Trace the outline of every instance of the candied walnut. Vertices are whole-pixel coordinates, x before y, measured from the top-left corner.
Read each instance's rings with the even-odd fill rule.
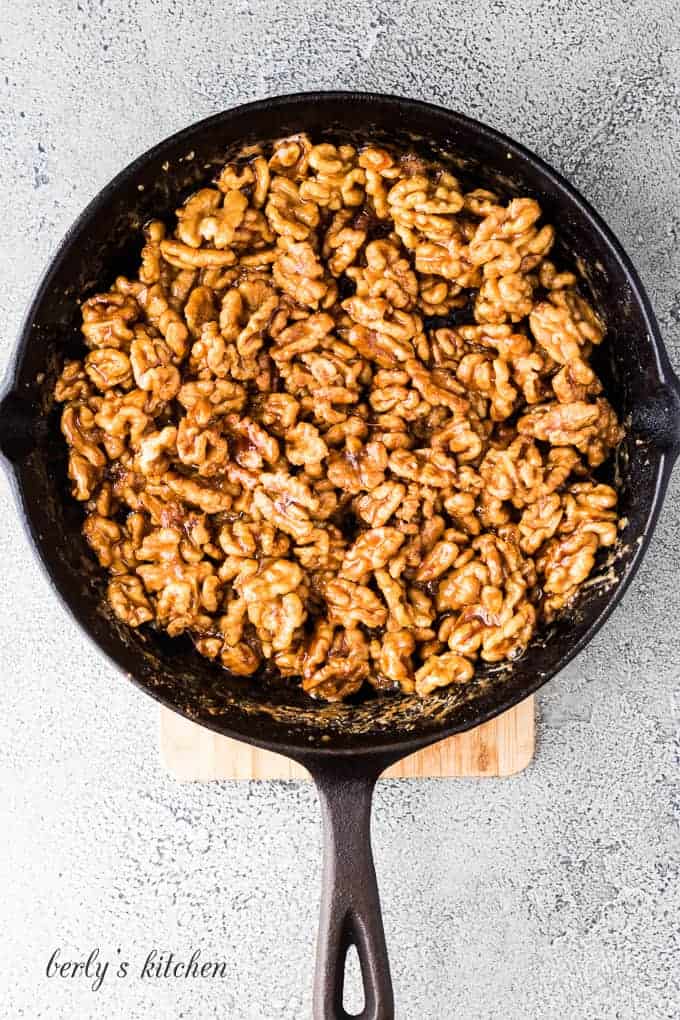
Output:
[[[323,255],[333,276],[338,277],[347,270],[355,261],[368,236],[366,230],[353,227],[354,215],[351,210],[340,210],[335,215],[324,237],[323,248]]]
[[[314,202],[303,200],[298,187],[292,180],[276,177],[271,183],[265,208],[265,214],[272,229],[275,233],[292,241],[305,241],[319,224],[320,217],[318,207]]]
[[[414,385],[429,404],[445,406],[455,414],[466,412],[469,406],[468,400],[464,396],[465,390],[449,371],[443,368],[435,368],[429,372],[416,358],[406,361],[405,367]]]
[[[563,514],[562,500],[556,492],[541,497],[525,509],[519,522],[519,528],[522,536],[520,544],[523,552],[529,555],[535,554],[545,542],[555,534],[562,520]]]
[[[475,303],[475,320],[480,323],[492,323],[519,322],[531,312],[533,304],[533,283],[531,278],[520,273],[511,273],[504,276],[487,278],[480,288]]]
[[[274,474],[266,473],[260,476],[261,486],[253,490],[253,505],[262,517],[290,536],[298,543],[304,543],[313,538],[314,524],[310,513],[319,509],[319,501],[306,483],[283,473]]]
[[[342,145],[338,147],[330,143],[321,143],[312,147],[308,155],[308,168],[315,172],[300,183],[300,197],[304,200],[310,200],[323,207],[338,211],[343,206],[353,207],[361,204],[364,196],[365,173],[363,169],[355,166],[356,149],[349,145]]]
[[[449,529],[445,536],[433,546],[423,559],[419,566],[415,576],[416,580],[420,582],[429,582],[435,580],[448,570],[457,559],[461,548],[453,538],[459,534],[453,529]]]
[[[217,317],[212,290],[204,286],[200,286],[193,289],[186,303],[184,310],[185,319],[190,332],[194,338],[200,336],[203,326],[208,322],[216,321]]]
[[[387,682],[380,686],[398,686],[403,693],[412,694],[415,690],[414,673],[412,657],[416,647],[416,641],[410,630],[404,629],[386,634],[381,644],[376,658],[378,671],[380,679]]]
[[[160,246],[162,255],[165,261],[179,269],[216,269],[233,265],[238,259],[232,249],[198,248],[175,240],[165,239]]]
[[[328,448],[316,427],[308,423],[302,422],[288,430],[286,437],[286,457],[290,463],[299,466],[305,466],[309,469],[319,465],[328,455]]]
[[[507,361],[501,358],[492,359],[482,353],[469,353],[462,358],[457,369],[457,379],[469,390],[474,390],[489,398],[489,414],[492,420],[501,421],[509,417],[513,412],[518,393],[510,381],[510,367]]]
[[[217,429],[213,428],[202,429],[185,418],[180,421],[176,436],[177,453],[180,461],[185,465],[196,468],[200,475],[209,476],[216,474],[225,465],[228,455],[228,447],[227,442]]]
[[[459,212],[463,205],[463,199],[458,182],[449,172],[443,171],[435,182],[422,173],[401,179],[391,188],[387,197],[396,232],[407,247],[414,247],[414,239],[419,234],[433,241],[446,240],[451,236],[452,224],[448,217]]]
[[[383,335],[400,344],[406,343],[422,331],[422,322],[419,316],[392,306],[385,298],[373,297],[367,298],[356,295],[342,302],[343,309],[347,311],[352,320],[365,328]]]
[[[300,133],[274,142],[273,152],[268,164],[270,170],[272,174],[293,178],[301,178],[306,176],[309,163],[309,156],[312,146],[311,142],[306,134]]]
[[[311,696],[332,702],[341,700],[357,691],[369,674],[369,644],[359,628],[351,627],[336,629],[332,626],[322,624],[322,630],[316,634],[311,643],[308,653],[310,663],[324,661],[325,665],[313,670],[306,666],[302,682],[303,687]]]
[[[241,222],[248,204],[247,198],[238,190],[227,191],[223,196],[221,191],[209,188],[204,188],[194,193],[177,212],[178,221],[177,236],[184,244],[197,249],[206,241],[211,241],[216,249],[225,249],[232,244],[235,231]]]
[[[436,275],[421,274],[418,280],[418,308],[427,316],[446,316],[455,308],[465,307],[467,300],[462,287],[452,281]]]
[[[244,601],[249,619],[255,628],[265,654],[282,651],[290,647],[307,615],[303,599],[305,594],[304,575],[299,565],[291,560],[277,559],[265,564],[255,573],[246,573],[242,570],[234,582],[234,587]]]
[[[176,473],[169,470],[163,477],[163,485],[167,487],[170,493],[191,505],[196,506],[206,513],[214,514],[231,509],[232,497],[229,492],[219,488],[211,487],[208,483]]]
[[[506,449],[488,450],[480,467],[480,474],[489,494],[502,501],[510,500],[515,507],[520,508],[534,502],[561,487],[574,469],[581,463],[576,451],[567,446],[555,448],[544,458],[535,443],[520,436],[513,440]]]
[[[566,290],[558,290],[550,293],[549,300],[537,303],[529,316],[531,330],[538,343],[545,349],[553,360],[563,365],[582,357],[584,344],[600,344],[605,334],[601,322],[588,302],[574,291]]]
[[[127,354],[120,349],[102,347],[89,353],[85,359],[84,365],[86,374],[91,381],[101,392],[116,387],[127,388],[132,385],[132,373],[130,360]]]
[[[363,495],[357,498],[354,503],[354,508],[359,517],[373,528],[384,526],[393,515],[402,502],[406,494],[406,486],[401,483],[390,481],[382,483]]]
[[[361,298],[384,298],[393,309],[413,309],[418,293],[418,281],[409,261],[403,254],[398,245],[388,240],[376,240],[367,245],[365,251],[365,265],[347,270],[346,275],[356,283],[356,295]]]
[[[161,476],[167,471],[173,458],[177,453],[177,428],[173,426],[167,426],[160,430],[152,432],[141,438],[136,462],[136,466],[141,473],[146,476]]]
[[[145,333],[141,333],[131,342],[130,353],[130,361],[135,382],[139,389],[151,392],[158,399],[162,401],[171,400],[178,393],[180,386],[180,373],[172,362],[173,352],[163,339],[151,337]]]
[[[97,425],[96,417],[90,407],[83,403],[75,402],[66,404],[61,417],[61,430],[69,446],[95,468],[103,468],[106,463],[106,457],[100,448],[98,444],[102,437]]]
[[[370,442],[364,445],[356,437],[348,436],[343,452],[330,455],[328,459],[327,475],[330,481],[341,490],[355,495],[363,491],[369,492],[377,488],[384,480],[384,476],[388,463],[388,453],[382,442]]]
[[[575,274],[569,271],[558,272],[555,265],[551,261],[544,259],[540,266],[538,273],[540,285],[547,290],[557,290],[576,287],[577,282],[577,278]]]
[[[519,433],[549,443],[554,446],[573,446],[587,457],[589,463],[593,468],[603,462],[611,449],[619,443],[623,436],[623,431],[620,427],[614,410],[606,399],[600,398],[591,404],[581,401],[569,403],[548,403],[537,406],[518,420],[517,426]]]
[[[220,655],[221,663],[228,671],[237,675],[249,676],[256,672],[260,664],[261,659],[256,650],[244,642],[239,642],[234,645],[223,645]]]
[[[83,303],[82,308],[83,325],[82,330],[87,346],[94,348],[114,348],[127,350],[134,335],[130,327],[140,316],[140,309],[133,297],[121,293],[117,290],[95,295]]]
[[[261,669],[298,680],[315,699],[342,700],[369,683],[376,689],[426,696],[438,688],[472,679],[476,662],[510,662],[523,653],[541,621],[550,620],[570,603],[595,567],[598,551],[614,546],[619,531],[615,490],[594,480],[593,473],[624,435],[589,359],[604,336],[604,323],[577,289],[578,275],[547,260],[555,235],[533,198],[504,198],[480,187],[465,192],[445,164],[371,144],[356,148],[297,135],[243,149],[178,209],[175,224],[147,223],[138,273],[82,303],[83,358],[65,364],[56,385],[74,497],[86,503],[83,534],[109,578],[109,602],[119,618],[135,627],[150,620],[173,636],[186,631],[200,652],[237,676],[251,677]],[[431,329],[427,318],[450,316],[457,325]]]
[[[125,574],[114,577],[110,582],[107,591],[107,598],[116,615],[129,626],[135,628],[154,618],[154,612],[139,578],[131,574]]]
[[[144,311],[145,316],[151,326],[158,330],[171,350],[174,357],[180,360],[186,356],[189,332],[186,325],[178,313],[170,304],[166,294],[160,284],[156,284],[146,287],[138,283],[132,283],[121,277],[116,282],[117,286],[126,292],[134,295]]]
[[[423,698],[439,688],[446,687],[458,683],[465,683],[471,680],[474,673],[474,668],[470,660],[453,652],[430,656],[423,665],[415,672],[415,690]]]
[[[441,277],[461,288],[480,287],[482,280],[482,271],[472,263],[468,245],[461,234],[454,232],[450,238],[443,242],[437,243],[428,240],[415,244],[415,267],[417,272],[429,276]]]
[[[328,304],[329,284],[324,278],[324,269],[310,244],[303,240],[290,245],[280,253],[273,265],[273,274],[274,280],[281,290],[297,301],[316,309],[320,303]]]
[[[358,158],[359,166],[363,168],[365,173],[365,193],[370,198],[375,216],[382,221],[390,216],[390,207],[388,201],[388,188],[387,183],[400,176],[400,169],[395,164],[392,156],[387,150],[375,146],[369,145],[362,150]]]
[[[85,372],[82,361],[77,360],[65,361],[64,367],[55,385],[54,394],[56,402],[85,402],[92,394],[92,387]]]
[[[572,403],[576,401],[586,401],[588,397],[597,395],[602,389],[601,384],[588,364],[579,357],[565,365],[550,381],[555,395],[560,403]]]
[[[434,619],[434,613],[431,601],[426,595],[414,588],[407,589],[405,584],[392,576],[384,569],[375,570],[375,579],[388,607],[387,630],[391,631],[409,628],[414,630],[419,640],[427,640],[435,635],[429,629]]]
[[[384,527],[377,527],[361,533],[345,554],[341,569],[340,576],[356,582],[365,582],[373,571],[386,565],[403,543],[405,535],[396,528]]]
[[[262,405],[262,423],[278,435],[282,435],[295,426],[300,409],[300,404],[294,397],[286,393],[272,393],[267,395]]]
[[[200,427],[204,427],[231,412],[241,411],[246,402],[246,393],[243,386],[226,379],[206,379],[184,383],[177,392],[177,401],[187,410],[187,417],[193,421]]]
[[[415,451],[401,450],[396,450],[389,456],[389,466],[393,474],[411,481],[417,482],[424,486],[439,488],[447,488],[454,483],[457,473],[457,467],[456,462],[447,456],[444,452],[439,450],[424,449]]]
[[[543,576],[543,590],[549,594],[570,595],[576,591],[580,583],[586,579],[593,569],[596,554],[599,544],[597,534],[578,530],[569,535],[549,540],[537,562],[538,573]]]
[[[539,263],[544,255],[549,252],[554,240],[554,230],[549,224],[539,229],[535,224],[541,215],[541,208],[535,200],[526,198],[512,199],[507,207],[492,211],[479,223],[469,246],[470,259],[475,266],[482,266],[486,277],[500,277],[515,273],[529,271]]]
[[[372,628],[383,626],[386,620],[387,614],[385,607],[371,589],[363,585],[344,579],[337,578],[324,585],[323,592],[328,608],[328,617],[330,622],[340,624],[362,624],[367,627]]]
[[[280,332],[276,339],[276,345],[272,351],[272,355],[278,365],[282,362],[290,361],[297,356],[314,350],[333,328],[334,322],[331,316],[322,312],[312,314],[294,323]]]
[[[142,390],[133,390],[123,395],[119,395],[112,391],[107,392],[94,419],[97,425],[105,435],[104,442],[107,436],[123,439],[129,439],[133,445],[139,442],[142,436],[149,426],[151,420],[145,409],[148,395]]]
[[[610,546],[615,544],[617,536],[617,517],[615,509],[617,502],[617,495],[614,489],[608,485],[584,482],[571,485],[564,496],[564,517],[560,524],[560,532],[569,533],[577,530],[597,534],[600,546]]]

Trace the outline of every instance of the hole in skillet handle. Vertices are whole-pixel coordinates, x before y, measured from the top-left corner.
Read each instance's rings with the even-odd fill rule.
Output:
[[[10,389],[0,396],[0,452],[12,465],[27,457],[35,447],[36,440],[34,428],[35,412],[30,401],[14,390]]]

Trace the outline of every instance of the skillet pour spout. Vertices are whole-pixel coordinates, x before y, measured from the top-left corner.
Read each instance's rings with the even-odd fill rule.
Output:
[[[28,538],[55,591],[94,644],[134,683],[159,702],[215,731],[296,759],[311,771],[319,791],[324,827],[324,871],[314,999],[315,1020],[346,1020],[343,993],[345,955],[350,944],[357,946],[365,991],[364,1020],[391,1020],[395,1012],[370,839],[370,801],[377,777],[390,764],[438,740],[473,727],[514,706],[555,676],[592,639],[621,599],[645,553],[661,508],[673,462],[680,450],[680,386],[671,369],[651,306],[630,260],[605,223],[568,182],[531,152],[501,133],[463,115],[422,102],[374,93],[318,92],[278,97],[236,107],[184,129],[140,156],[97,195],[68,232],[39,283],[23,324],[0,403],[0,447]],[[600,377],[626,431],[610,481],[617,485],[622,526],[617,545],[606,553],[569,613],[533,640],[512,667],[480,669],[474,680],[420,699],[414,696],[369,699],[353,706],[313,703],[294,685],[275,685],[265,676],[244,683],[199,655],[188,640],[172,639],[151,628],[127,629],[110,614],[105,598],[105,579],[81,533],[82,517],[69,492],[65,451],[52,394],[64,359],[83,356],[79,303],[137,267],[143,242],[142,226],[151,219],[169,219],[188,193],[209,183],[219,168],[245,144],[270,141],[299,131],[333,143],[389,142],[443,162],[461,179],[495,191],[506,200],[521,195],[535,197],[558,234],[555,259],[579,270],[581,288],[607,325],[607,339],[598,352]]]

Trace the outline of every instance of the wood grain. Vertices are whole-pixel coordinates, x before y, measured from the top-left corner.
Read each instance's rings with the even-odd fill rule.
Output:
[[[437,743],[399,762],[384,774],[384,778],[466,777],[501,777],[513,775],[527,767],[533,756],[535,745],[534,698],[529,699],[497,718],[474,729]],[[217,734],[186,719],[168,709],[160,708],[160,754],[163,765],[178,780],[183,782],[196,781],[203,782],[226,779],[309,779],[307,771],[287,758]]]

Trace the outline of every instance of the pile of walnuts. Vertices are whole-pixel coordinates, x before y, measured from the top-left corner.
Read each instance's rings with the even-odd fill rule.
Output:
[[[555,235],[532,198],[503,201],[487,190],[466,191],[445,167],[375,146],[316,144],[300,134],[244,152],[178,210],[172,235],[159,221],[148,224],[138,279],[117,278],[111,290],[84,301],[82,331],[89,351],[82,361],[67,362],[57,384],[74,497],[87,505],[83,532],[109,577],[108,598],[115,613],[133,628],[152,621],[171,635],[190,634],[200,652],[238,675],[253,675],[263,663],[296,678],[314,698],[341,700],[368,683],[379,689],[424,694],[472,678],[477,658],[493,664],[522,654],[540,619],[549,620],[570,601],[593,568],[598,549],[617,540],[616,493],[591,477],[623,435],[588,358],[603,338],[603,324],[576,287],[576,277],[547,260]]]

